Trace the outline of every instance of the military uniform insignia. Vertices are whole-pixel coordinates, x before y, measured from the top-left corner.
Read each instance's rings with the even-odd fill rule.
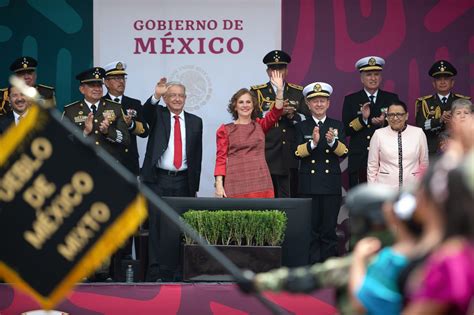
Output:
[[[275,51],[274,54],[274,62],[279,62],[280,58],[279,54],[278,56],[278,51]]]
[[[374,66],[376,63],[375,57],[374,59],[373,57],[369,59],[368,63],[370,66]]]
[[[289,105],[294,106],[292,107],[297,107],[299,105],[299,101],[297,101],[289,100]]]
[[[460,94],[454,93],[454,94],[456,97],[470,100],[471,98],[471,97]]]
[[[100,69],[98,68],[96,68],[93,74],[93,76],[97,79],[101,78],[101,76]]]
[[[74,118],[74,122],[77,123],[81,123],[86,121],[87,117],[88,116],[80,115],[79,116],[75,116]]]
[[[257,90],[267,87],[267,83],[265,83],[263,84],[251,86],[252,91],[253,90]]]
[[[56,88],[42,84],[37,84],[38,87],[42,87],[48,89],[53,90]]]
[[[129,109],[126,110],[128,116],[134,117],[133,118],[137,116],[137,111],[134,109],[129,108]]]
[[[300,90],[302,91],[304,88],[305,87],[295,84],[286,82],[288,83],[286,83],[287,85],[288,86],[295,89]]]
[[[104,110],[103,113],[103,117],[110,121],[111,122],[116,120],[116,116],[114,110]]]
[[[77,114],[82,115],[83,113],[83,111],[79,111],[79,113]]]
[[[123,68],[124,68],[122,63],[120,62],[118,62],[116,66],[116,69],[119,70],[123,70]]]
[[[316,84],[314,87],[314,91],[319,92],[323,89],[322,88],[320,84]]]
[[[77,101],[72,103],[71,103],[64,106],[64,108],[65,108],[69,107],[78,103]],[[82,104],[79,105],[82,106]]]

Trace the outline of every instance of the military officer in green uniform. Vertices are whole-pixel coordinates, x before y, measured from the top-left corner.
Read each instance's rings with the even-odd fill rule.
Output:
[[[105,76],[105,70],[99,67],[95,67],[77,75],[76,79],[80,81],[79,91],[84,95],[84,99],[70,104],[64,107],[63,119],[67,118],[83,131],[83,136],[92,137],[96,145],[102,147],[119,161],[123,154],[128,148],[130,141],[130,137],[128,129],[124,119],[124,115],[120,104],[103,98],[103,79]]]
[[[284,109],[283,114],[278,122],[266,133],[265,150],[266,159],[271,175],[276,198],[296,197],[297,193],[297,187],[298,161],[294,158],[293,150],[295,139],[295,124],[302,120],[305,115],[309,115],[309,111],[305,103],[302,93],[303,87],[299,85],[285,82],[283,98],[284,100]],[[257,97],[262,116],[264,115],[274,106],[276,94],[276,88],[269,82],[263,84],[252,86],[251,89]],[[270,78],[271,70],[277,70],[281,72],[284,80],[288,72],[287,66],[291,61],[291,57],[283,51],[279,50],[273,50],[266,54],[262,62],[267,65],[267,73]]]
[[[439,136],[445,129],[451,118],[451,105],[454,100],[461,98],[470,99],[470,97],[452,92],[455,82],[454,78],[458,72],[452,64],[445,60],[439,60],[433,64],[428,73],[433,79],[433,86],[435,90],[435,94],[425,96],[421,97],[416,100],[416,125],[424,130],[427,138],[430,157],[437,153],[439,144]]]
[[[38,92],[45,100],[47,105],[51,106],[55,106],[55,92],[53,87],[48,86],[36,83],[37,76],[36,72],[36,68],[38,63],[34,58],[27,56],[22,56],[13,61],[10,66],[10,70],[18,77],[23,79],[28,86],[31,86],[36,88]],[[11,111],[11,107],[8,100],[8,88],[3,88],[5,89],[0,89],[0,116],[6,114]]]

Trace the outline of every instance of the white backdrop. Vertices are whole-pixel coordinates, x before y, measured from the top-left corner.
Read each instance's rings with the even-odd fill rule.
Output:
[[[143,103],[151,95],[158,80],[164,76],[170,80],[183,82],[187,88],[187,98],[185,110],[201,117],[204,123],[203,140],[203,166],[199,196],[213,196],[213,173],[215,162],[215,133],[220,124],[231,121],[231,116],[226,110],[229,98],[240,88],[269,81],[261,58],[269,51],[281,48],[281,2],[276,0],[238,0],[234,1],[212,0],[191,1],[181,0],[101,0],[94,2],[94,66],[102,66],[113,61],[120,60],[126,62],[128,75],[126,95],[140,99]],[[138,137],[142,163],[146,142]]]

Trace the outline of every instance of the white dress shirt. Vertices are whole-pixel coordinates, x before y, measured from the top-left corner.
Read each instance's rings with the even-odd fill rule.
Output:
[[[180,168],[178,170],[174,165],[174,129],[175,121],[174,114],[170,111],[170,135],[167,149],[166,150],[161,157],[158,162],[157,167],[161,169],[173,171],[182,171],[187,169],[186,146],[186,128],[184,112],[183,110],[179,115],[180,129],[181,133],[182,149],[182,163]],[[160,106],[157,99],[152,96],[151,102],[153,105]]]
[[[24,116],[25,112],[23,115],[20,115],[13,111],[14,117],[15,126],[16,125],[18,125],[19,121],[21,116]]]
[[[100,101],[99,101],[96,103],[92,103],[88,102],[85,98],[84,101],[89,108],[89,109],[92,113],[93,111],[91,107],[93,105],[97,106],[96,107],[96,110],[100,109],[99,108]]]

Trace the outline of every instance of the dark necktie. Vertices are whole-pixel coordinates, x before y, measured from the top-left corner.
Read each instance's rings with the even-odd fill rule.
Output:
[[[182,146],[181,131],[179,118],[178,114],[173,117],[175,118],[174,131],[174,158],[173,163],[177,170],[181,167],[182,163]]]
[[[94,103],[92,106],[91,104],[91,107],[93,115],[95,115],[97,111],[97,107]]]
[[[369,97],[371,105],[374,105],[376,103],[374,102],[375,96],[374,95],[370,95]]]
[[[114,98],[114,101],[118,103],[120,103],[120,99],[118,98]]]
[[[403,159],[402,140],[402,131],[398,132],[398,154],[399,172],[399,189],[401,189],[403,185]]]
[[[447,98],[445,97],[444,96],[441,100],[443,105],[446,105],[447,101]]]
[[[318,127],[321,128],[322,128],[323,124],[323,122],[322,121],[318,121]]]

